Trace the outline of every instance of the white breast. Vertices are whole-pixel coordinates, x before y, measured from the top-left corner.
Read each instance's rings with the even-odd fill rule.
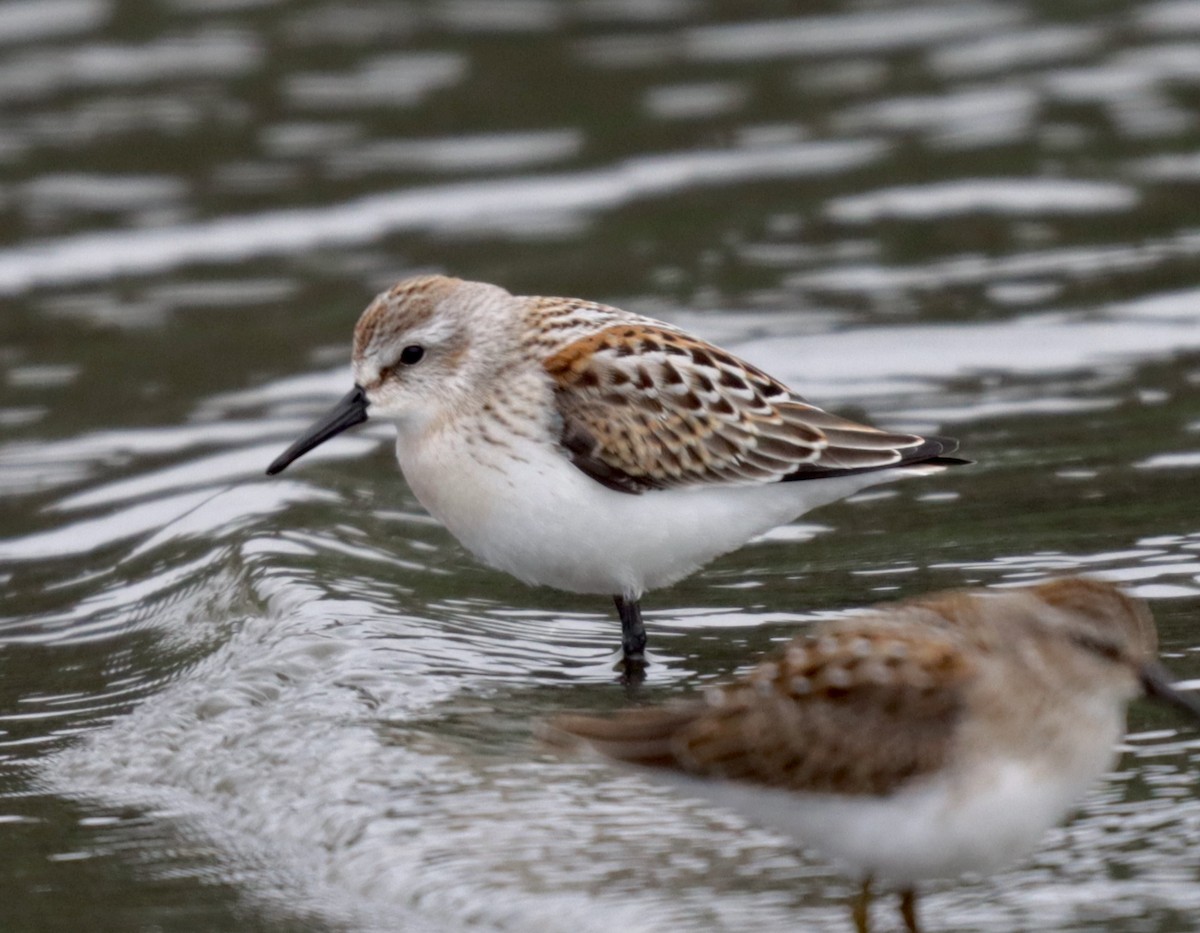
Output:
[[[920,472],[919,468],[890,470],[831,479],[753,487],[701,487],[651,491],[638,496],[609,489],[577,469],[555,445],[519,437],[506,446],[486,445],[459,432],[445,431],[414,444],[400,436],[396,453],[407,481],[422,505],[480,560],[528,582],[583,593],[640,595],[644,590],[669,585],[763,531],[792,520],[809,509],[841,498],[867,486]]]

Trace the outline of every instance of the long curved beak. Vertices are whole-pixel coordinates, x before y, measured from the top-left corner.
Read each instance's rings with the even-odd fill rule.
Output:
[[[274,475],[282,471],[295,460],[314,448],[346,430],[367,420],[368,401],[363,388],[355,384],[354,389],[337,402],[325,415],[320,418],[298,439],[270,464],[266,471],[267,475]]]
[[[1200,698],[1190,692],[1183,692],[1176,688],[1168,671],[1155,661],[1144,665],[1140,671],[1141,682],[1147,696],[1156,699],[1181,711],[1189,714],[1200,720]]]

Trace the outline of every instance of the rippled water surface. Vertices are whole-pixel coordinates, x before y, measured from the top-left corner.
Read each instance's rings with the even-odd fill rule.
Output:
[[[280,479],[261,475],[271,458],[348,385],[348,333],[369,297],[406,273],[435,270],[498,282],[518,293],[583,295],[665,318],[736,349],[823,405],[891,427],[956,435],[976,466],[873,491],[806,516],[645,602],[654,662],[644,694],[661,700],[726,676],[813,620],[848,607],[946,586],[1012,583],[1077,570],[1121,581],[1152,601],[1171,668],[1200,680],[1200,213],[1200,8],[1191,2],[851,4],[664,0],[364,0],[2,0],[0,7],[0,607],[0,924],[5,932],[99,930],[844,930],[847,880],[773,835],[627,774],[547,756],[530,737],[530,722],[564,708],[615,708],[627,702],[611,671],[618,634],[608,601],[528,588],[478,565],[420,508],[395,471],[385,425],[330,442]],[[932,887],[924,909],[931,930],[1192,930],[1200,905],[1200,745],[1168,715],[1137,705],[1119,770],[1026,862],[988,880]]]

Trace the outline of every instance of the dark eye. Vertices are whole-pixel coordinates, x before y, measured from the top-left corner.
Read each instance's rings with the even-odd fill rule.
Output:
[[[406,365],[413,365],[419,362],[423,357],[425,352],[423,347],[418,345],[411,345],[404,348],[399,357],[399,362]]]

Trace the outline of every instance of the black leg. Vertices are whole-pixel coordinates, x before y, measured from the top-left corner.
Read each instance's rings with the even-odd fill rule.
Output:
[[[869,933],[869,912],[872,895],[872,878],[868,876],[863,879],[859,893],[852,902],[852,914],[856,933]]]
[[[646,636],[638,601],[628,599],[622,595],[617,595],[613,597],[620,617],[622,628],[622,647],[624,656],[628,660],[640,660],[644,662]]]
[[[646,626],[642,625],[642,607],[637,605],[637,600],[628,600],[623,596],[613,596],[612,601],[617,604],[617,611],[620,615],[620,663],[616,665],[620,673],[620,682],[635,692],[646,678]]]
[[[909,933],[920,933],[916,913],[916,893],[914,888],[907,888],[901,894],[901,902],[900,907],[906,930]]]

